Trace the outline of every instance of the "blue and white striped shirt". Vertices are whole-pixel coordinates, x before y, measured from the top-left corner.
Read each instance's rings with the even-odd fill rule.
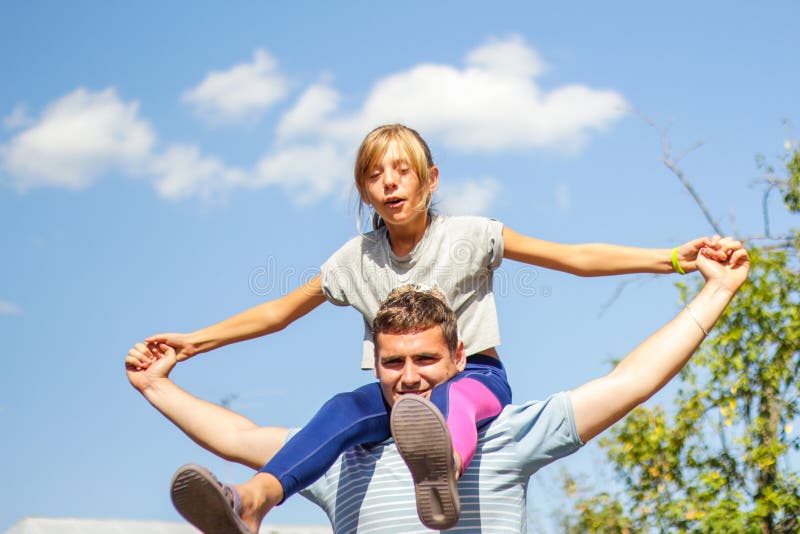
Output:
[[[576,431],[569,394],[563,391],[545,400],[507,406],[497,418],[479,433],[477,451],[472,462],[458,483],[462,509],[460,521],[451,532],[517,533],[526,531],[526,496],[530,477],[542,467],[579,449],[582,445]],[[389,441],[367,448],[359,446],[345,452],[325,475],[301,493],[324,509],[328,515],[335,533],[405,533],[430,532],[420,522],[417,515],[412,479],[393,442]]]

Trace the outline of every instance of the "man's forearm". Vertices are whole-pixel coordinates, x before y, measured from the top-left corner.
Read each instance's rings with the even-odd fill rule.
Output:
[[[701,291],[675,318],[649,338],[622,360],[612,374],[624,374],[626,379],[638,394],[640,403],[650,397],[680,371],[690,358],[721,315],[735,294],[715,282],[708,282]]]
[[[581,438],[584,442],[592,438],[626,415],[631,410],[662,388],[686,364],[733,297],[734,292],[713,281],[707,284],[692,302],[673,319],[642,343],[624,358],[609,375],[587,383],[571,392],[571,396],[576,424]]]
[[[191,395],[167,378],[154,381],[142,394],[151,404],[196,443],[211,452],[226,459],[240,463],[256,469],[260,468],[278,451],[285,441],[286,429],[275,427],[260,427],[247,418],[224,408]]]

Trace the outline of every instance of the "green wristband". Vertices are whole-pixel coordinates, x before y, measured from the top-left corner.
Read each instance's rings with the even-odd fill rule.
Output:
[[[678,247],[672,249],[671,260],[672,258],[672,264],[674,271],[682,275],[686,274],[679,264],[678,259]]]

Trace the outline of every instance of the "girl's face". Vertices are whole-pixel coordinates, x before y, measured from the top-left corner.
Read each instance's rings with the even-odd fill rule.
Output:
[[[425,202],[428,197],[438,186],[438,168],[434,166],[429,169],[429,183],[427,187],[421,186],[419,178],[408,162],[407,157],[397,148],[397,143],[393,141],[389,144],[385,153],[375,166],[369,170],[364,186],[366,196],[365,201],[372,206],[389,227],[407,224],[420,219],[424,221],[427,212]]]

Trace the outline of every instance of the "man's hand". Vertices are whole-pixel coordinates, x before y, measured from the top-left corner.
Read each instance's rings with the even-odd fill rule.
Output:
[[[177,362],[176,353],[174,349],[168,345],[161,343],[138,343],[130,349],[125,359],[126,374],[132,386],[142,393],[146,390],[155,386],[159,380],[168,379],[170,373]]]
[[[747,251],[741,247],[741,243],[729,238],[725,238],[719,242],[725,242],[728,251],[726,260],[722,261],[716,259],[717,252],[705,248],[701,250],[696,262],[697,267],[708,283],[716,282],[721,287],[735,293],[746,280],[750,266],[749,257]]]
[[[174,348],[176,356],[178,362],[186,360],[197,354],[199,350],[196,345],[191,339],[191,335],[183,333],[163,333],[151,336],[144,340],[148,345],[157,344],[163,344]],[[145,364],[144,368],[148,367]]]

